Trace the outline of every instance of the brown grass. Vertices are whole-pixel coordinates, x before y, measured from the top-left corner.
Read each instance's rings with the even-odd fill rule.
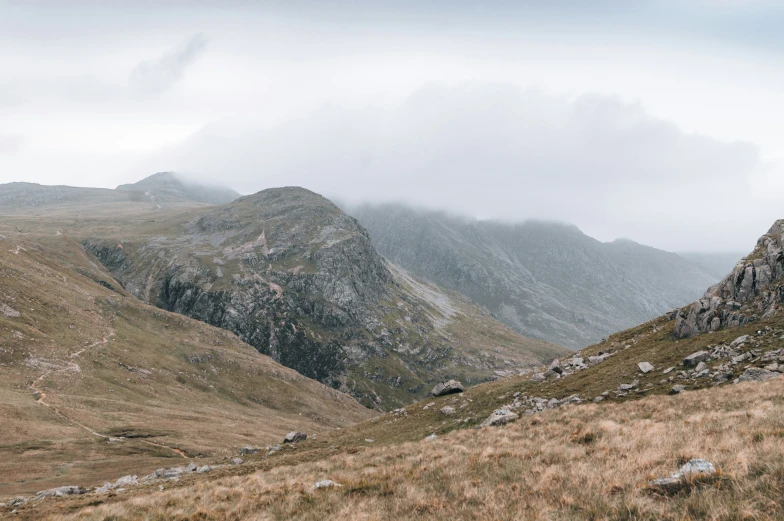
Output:
[[[454,431],[435,440],[404,443],[333,456],[293,466],[280,466],[248,475],[203,479],[167,484],[162,493],[152,488],[129,491],[127,497],[91,499],[103,504],[88,506],[85,499],[46,502],[21,512],[22,517],[56,520],[86,519],[279,520],[472,519],[784,519],[784,378],[758,384],[744,384],[668,397],[656,396],[619,404],[590,404],[566,407],[527,417],[505,427]],[[718,479],[696,484],[673,497],[660,496],[645,489],[649,479],[669,475],[687,460],[697,457],[709,459],[719,470]],[[314,482],[331,478],[344,486],[330,490],[313,490]]]

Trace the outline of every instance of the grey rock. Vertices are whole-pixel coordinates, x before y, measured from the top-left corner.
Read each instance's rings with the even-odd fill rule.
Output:
[[[342,485],[332,480],[323,480],[318,482],[314,485],[315,490],[316,489],[325,489],[338,487],[342,487]]]
[[[303,441],[307,438],[307,435],[304,433],[296,431],[292,431],[287,434],[282,443],[295,443]]]
[[[27,500],[23,497],[18,497],[11,500],[6,505],[10,508],[15,508],[21,506],[25,504]]]
[[[663,371],[663,374],[667,374],[674,370],[674,367],[669,367]]]
[[[232,459],[231,460],[231,464],[236,465],[240,465],[244,463],[244,461],[242,458],[236,457]]]
[[[438,437],[437,435],[433,433],[425,438],[425,440],[430,441],[437,439]]]
[[[681,467],[678,472],[673,473],[670,477],[664,478],[660,478],[649,481],[649,487],[665,492],[670,493],[676,492],[679,490],[691,480],[714,475],[717,471],[712,463],[703,459],[692,459]]]
[[[247,446],[240,449],[240,455],[244,455],[255,454],[259,453],[261,449],[256,447],[253,447]]]
[[[781,376],[781,373],[776,372],[756,367],[752,367],[745,370],[743,374],[737,379],[741,382],[762,381]]]
[[[55,488],[38,492],[35,496],[35,499],[40,499],[52,497],[61,497],[73,495],[79,495],[83,494],[87,492],[87,490],[79,486],[63,486]]]
[[[639,362],[637,365],[639,370],[644,374],[646,374],[654,370],[654,366],[651,364],[647,362]]]
[[[462,384],[458,381],[453,379],[446,382],[440,383],[435,386],[431,392],[433,396],[437,397],[449,394],[464,392],[464,388]]]
[[[710,356],[709,352],[702,350],[692,354],[688,356],[683,359],[683,365],[687,367],[692,367],[696,366],[701,362],[708,360]]]
[[[699,362],[694,370],[696,374],[697,373],[700,373],[706,370],[707,368],[707,364],[704,362]]]
[[[214,468],[209,465],[203,465],[205,466],[201,466],[196,469],[196,473],[202,474],[203,473],[210,472]]]
[[[498,426],[506,424],[519,418],[517,414],[512,412],[507,409],[498,409],[491,414],[481,425],[483,427]]]
[[[443,414],[447,415],[451,415],[455,414],[456,411],[454,407],[450,406],[446,406],[442,408],[441,407],[440,412]]]
[[[669,392],[670,396],[671,395],[679,394],[685,390],[685,386],[681,385],[674,385]]]
[[[748,336],[750,335],[742,335],[731,342],[730,347],[734,348],[746,343],[750,337]]]
[[[20,312],[3,303],[0,303],[0,314],[7,318],[20,318]]]
[[[598,403],[604,400],[604,396],[600,396],[602,395],[598,396],[597,396],[593,399],[594,403]]]

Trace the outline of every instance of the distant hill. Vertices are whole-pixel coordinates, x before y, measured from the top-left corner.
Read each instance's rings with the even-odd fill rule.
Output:
[[[239,193],[229,188],[218,186],[211,186],[189,181],[173,172],[160,172],[135,183],[121,185],[116,188],[117,191],[136,192],[145,197],[161,200],[171,200],[201,202],[211,204],[223,204],[231,202],[241,197]]]
[[[514,224],[475,220],[436,212],[416,210],[402,205],[365,205],[349,210],[368,231],[376,248],[391,261],[436,284],[461,293],[491,311],[500,320],[522,334],[575,348],[591,344],[612,333],[651,319],[670,309],[692,301],[720,277],[681,256],[625,240],[603,243],[585,235],[576,226],[545,222],[529,222]]]
[[[152,210],[157,210],[195,203],[206,204],[225,204],[242,196],[238,193],[226,187],[210,186],[188,180],[173,172],[156,173],[133,184],[121,185],[115,189],[61,186],[52,186],[19,182],[0,184],[0,213],[21,213],[33,211],[50,213],[59,212],[74,212],[89,206],[93,212],[99,212],[102,206],[112,212],[122,208],[137,207],[141,204]]]
[[[719,279],[722,278],[732,271],[738,261],[739,261],[746,255],[742,252],[729,252],[713,253],[691,252],[678,252],[679,255],[702,267],[709,273]]]

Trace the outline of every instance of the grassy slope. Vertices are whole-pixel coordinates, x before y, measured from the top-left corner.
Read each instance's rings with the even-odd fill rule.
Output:
[[[163,492],[155,486],[130,490],[120,495],[48,501],[21,509],[20,519],[286,519],[630,519],[784,519],[781,502],[784,484],[784,378],[770,381],[664,397],[657,396],[621,403],[568,406],[530,416],[503,427],[455,431],[437,438],[390,444],[366,442],[349,450],[323,448],[318,459],[301,458],[307,442],[295,451],[205,479],[196,476],[165,484]],[[696,457],[707,458],[720,470],[717,479],[695,485],[672,497],[659,496],[645,488],[649,479],[669,475],[684,462]],[[314,482],[331,478],[344,486],[329,490],[313,490]],[[367,434],[373,425],[396,421],[387,416],[364,426]],[[386,431],[399,430],[393,422]]]
[[[127,472],[145,472],[184,461],[174,448],[193,458],[232,456],[244,445],[263,445],[279,441],[286,432],[296,428],[312,433],[370,418],[372,413],[347,396],[305,378],[265,357],[227,332],[143,304],[96,282],[112,285],[114,281],[87,258],[76,242],[62,236],[51,238],[46,246],[4,229],[0,230],[7,238],[0,243],[0,301],[20,313],[19,317],[0,316],[0,474],[0,495],[33,492],[66,483],[97,484]],[[104,436],[129,436],[120,442]]]

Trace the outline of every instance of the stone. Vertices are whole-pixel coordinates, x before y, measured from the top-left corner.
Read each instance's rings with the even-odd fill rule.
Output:
[[[692,459],[681,467],[678,473],[672,475],[675,477],[692,477],[702,475],[711,475],[716,473],[716,469],[712,463],[703,459]]]
[[[440,411],[442,414],[449,415],[455,414],[456,411],[454,407],[450,406],[446,406],[442,408],[441,407]]]
[[[26,499],[23,497],[18,497],[11,500],[6,504],[10,508],[15,508],[23,505],[26,503]]]
[[[654,366],[651,364],[647,362],[639,362],[637,365],[639,370],[644,374],[646,374],[654,370]]]
[[[19,318],[21,313],[5,304],[0,303],[0,314],[8,318]]]
[[[498,409],[491,414],[481,425],[481,427],[498,426],[506,424],[519,418],[517,414],[512,412],[507,409]]]
[[[558,374],[563,374],[565,370],[561,367],[559,359],[554,359],[550,365],[549,370],[554,372]]]
[[[649,481],[649,487],[668,493],[673,493],[678,491],[691,480],[697,479],[715,474],[716,470],[712,463],[703,459],[692,459],[681,467],[678,472],[673,473],[670,477],[664,478],[660,478]]]
[[[260,448],[252,447],[247,446],[240,449],[240,454],[243,455],[255,454],[259,453],[261,449]]]
[[[704,362],[699,362],[694,370],[696,373],[700,373],[705,370],[707,369],[707,364]]]
[[[244,463],[243,459],[238,457],[236,457],[232,459],[231,462],[233,465],[240,465]]]
[[[330,488],[341,487],[342,485],[332,480],[323,480],[318,482],[314,485],[315,490],[316,489],[326,489]]]
[[[534,373],[530,378],[530,380],[535,381],[545,381],[547,377],[544,373]]]
[[[736,338],[736,339],[731,342],[730,347],[734,348],[739,346],[747,342],[749,338],[749,335],[743,335]]]
[[[438,436],[437,435],[433,433],[425,438],[425,440],[430,441],[437,439]]]
[[[40,499],[52,497],[61,497],[73,495],[79,495],[83,494],[87,492],[87,490],[79,486],[62,486],[55,488],[38,492],[35,497],[35,499]]]
[[[692,354],[688,356],[683,359],[683,365],[687,367],[692,367],[696,366],[701,362],[707,361],[710,355],[707,351],[702,350]]]
[[[296,431],[292,431],[287,434],[282,443],[295,443],[303,441],[307,438],[307,435],[304,433]]]
[[[781,376],[781,373],[771,371],[761,368],[754,367],[750,367],[737,379],[741,382],[762,381]]]
[[[198,474],[209,472],[214,468],[208,465],[203,465],[205,466],[201,466],[196,469],[196,473],[200,473]]]
[[[390,414],[397,416],[407,416],[408,414],[406,409],[404,408],[397,408],[399,409],[394,409]]]
[[[455,393],[459,393],[464,391],[464,387],[459,381],[455,380],[449,380],[449,381],[437,384],[430,393],[436,397]]]
[[[639,383],[639,381],[638,380],[634,380],[631,384],[620,384],[619,386],[619,390],[624,391],[629,391],[634,389],[638,387]]]
[[[669,392],[670,396],[671,395],[679,394],[685,390],[685,386],[681,385],[674,385]]]
[[[598,403],[604,400],[604,396],[600,396],[602,395],[598,396],[597,396],[593,399],[594,403]]]

